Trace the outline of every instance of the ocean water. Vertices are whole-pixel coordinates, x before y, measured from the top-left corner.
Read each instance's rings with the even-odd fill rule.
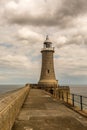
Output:
[[[0,94],[4,94],[4,93],[18,89],[24,86],[23,84],[19,85],[18,83],[18,85],[14,85],[14,83],[12,86],[12,84],[10,85],[0,85]]]
[[[70,93],[76,94],[84,96],[87,96],[87,85],[70,85]]]
[[[82,104],[83,110],[87,110],[87,85],[73,85],[71,86],[70,87],[70,93],[75,94],[77,95],[74,95],[74,99],[75,103],[74,104],[75,106],[79,106],[80,109],[81,107],[81,103],[80,105],[81,99],[80,95],[81,97],[82,95],[82,102],[83,106]],[[78,97],[78,95],[79,95],[79,96]]]

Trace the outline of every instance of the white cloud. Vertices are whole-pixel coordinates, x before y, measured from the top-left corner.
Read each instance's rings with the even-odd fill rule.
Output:
[[[87,48],[86,48],[82,46],[79,46],[74,45],[70,46],[67,46],[63,48],[59,49],[58,48],[58,52],[56,52],[59,57],[57,61],[55,58],[56,69],[58,73],[58,75],[66,75],[64,74],[71,76],[78,76],[76,77],[83,76],[87,76]]]
[[[36,32],[31,30],[28,28],[23,28],[19,30],[18,31],[18,35],[15,37],[18,37],[19,40],[27,41],[34,44],[38,42],[41,42],[43,38],[44,37],[40,34]]]

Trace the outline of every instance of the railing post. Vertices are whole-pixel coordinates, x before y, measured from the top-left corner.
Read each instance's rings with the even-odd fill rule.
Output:
[[[80,102],[81,110],[83,110],[82,100],[82,96],[80,96]]]
[[[59,101],[60,99],[60,90],[59,92]]]
[[[67,93],[67,104],[68,102],[68,91]]]
[[[74,108],[74,94],[72,94],[72,104]]]
[[[64,96],[62,91],[62,100],[64,100]]]

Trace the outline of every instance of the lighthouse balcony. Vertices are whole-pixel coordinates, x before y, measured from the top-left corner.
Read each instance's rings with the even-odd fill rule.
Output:
[[[54,47],[49,47],[51,48],[42,48],[41,52],[42,51],[47,51],[45,50],[50,51],[54,51]]]

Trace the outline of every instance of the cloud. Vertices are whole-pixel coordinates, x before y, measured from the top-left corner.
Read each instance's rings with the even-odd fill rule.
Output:
[[[1,65],[6,66],[9,68],[12,67],[10,68],[15,68],[13,67],[18,68],[23,68],[25,65],[25,69],[27,67],[30,67],[31,66],[28,60],[27,57],[22,56],[18,56],[17,54],[17,56],[15,55],[11,56],[13,55],[8,55],[0,57],[0,61]],[[30,65],[30,66],[29,66],[29,65]]]
[[[26,43],[30,44],[31,43],[36,44],[38,42],[42,42],[43,40],[43,35],[40,34],[32,30],[31,31],[28,27],[26,28],[25,26],[23,29],[22,27],[19,31],[18,29],[18,34],[16,36],[17,39],[25,42]]]
[[[19,3],[14,2],[16,1],[12,1],[7,4],[6,5],[4,9],[5,16],[4,17],[11,23],[22,24],[26,24],[38,26],[38,25],[40,26],[48,24],[46,25],[49,26],[55,23],[56,22],[51,19],[53,18],[52,13],[53,15],[54,9],[54,7],[52,7],[52,3],[51,2],[47,2],[46,4],[44,1],[45,0],[37,0],[37,4],[34,0],[31,2],[31,0],[27,1],[27,0],[24,1],[25,0],[19,1]],[[49,4],[49,6],[53,8],[53,9],[49,8],[48,9],[47,3]],[[56,0],[54,2],[58,3],[56,1]],[[53,21],[52,23],[51,20]],[[51,10],[51,14],[50,12]],[[50,17],[51,15],[52,17]]]
[[[75,0],[77,1],[69,0],[62,0],[60,1],[54,0],[54,2],[51,0],[47,0],[49,1],[44,2],[44,0],[37,0],[37,4],[35,1],[36,0],[19,0],[19,2],[12,1],[8,1],[10,2],[4,6],[4,16],[6,20],[12,24],[26,25],[39,26],[48,26],[48,27],[52,26],[65,27],[74,25],[73,18],[78,17],[76,16],[82,15],[86,13],[87,13],[87,7],[86,9],[87,1],[85,0]],[[54,3],[54,7],[53,5]]]
[[[74,36],[69,39],[65,37],[65,41],[63,37],[62,36],[61,42],[62,40],[62,45],[61,43],[57,44],[57,47],[60,48],[71,45],[75,45],[73,44],[78,45],[87,44],[85,40],[86,40],[87,40],[87,39],[85,39],[82,37],[83,36],[79,34],[79,35]],[[63,42],[63,40],[64,40],[64,41]]]
[[[87,1],[85,0],[75,0],[77,1],[69,0],[64,0],[62,9],[59,11],[62,12],[63,15],[66,16],[76,16],[80,14],[80,15],[86,13],[87,13],[87,7],[86,9]]]
[[[57,49],[59,50],[55,52],[57,56],[55,57],[55,63],[56,74],[59,78],[65,76],[65,78],[68,74],[68,81],[69,79],[69,75],[70,77],[74,76],[72,77],[77,77],[79,78],[81,76],[87,76],[87,56],[86,58],[87,52],[87,48],[86,48],[82,46],[78,46],[74,45],[72,46],[66,46],[65,48]],[[58,55],[58,58],[56,58],[57,57]]]
[[[74,22],[77,24],[75,26],[70,28],[71,27],[68,28],[59,30],[59,32],[55,32],[53,36],[52,37],[53,40],[56,45],[56,47],[61,48],[67,46],[74,45],[78,45],[79,46],[84,45],[86,48],[87,44],[87,34],[86,36],[87,30],[87,19],[85,15],[84,14],[81,18],[81,16],[76,18],[75,20],[74,18]]]
[[[13,47],[10,48],[5,46],[0,46],[1,53],[0,56],[0,83],[5,83],[3,82],[10,83],[16,83],[16,81],[20,83],[24,83],[32,81],[37,79],[37,81],[39,77],[39,73],[37,72],[41,71],[38,69],[40,68],[39,59],[38,60],[34,60],[33,56],[35,55],[36,58],[38,54],[33,49],[31,50],[29,46],[28,45],[22,46],[24,45],[19,45],[18,44],[17,49],[13,43]],[[34,53],[33,55],[33,50],[34,52]]]

